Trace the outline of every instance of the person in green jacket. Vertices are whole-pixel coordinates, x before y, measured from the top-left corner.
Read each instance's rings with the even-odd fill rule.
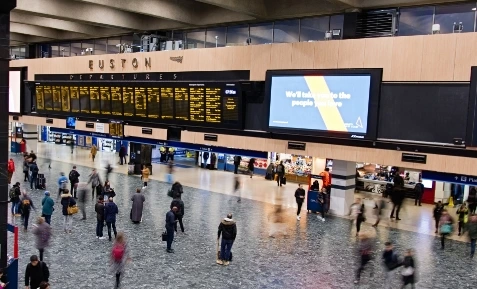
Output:
[[[461,236],[461,232],[468,220],[469,209],[467,207],[465,202],[464,202],[457,211],[456,213],[458,216],[458,236]]]
[[[474,258],[475,248],[475,244],[477,240],[477,215],[473,214],[470,217],[466,227],[467,229],[467,233],[469,234],[470,242],[470,258]]]
[[[42,217],[44,217],[47,224],[48,222],[49,226],[51,222],[51,216],[54,210],[54,202],[50,195],[49,191],[45,191],[45,196],[42,200]]]

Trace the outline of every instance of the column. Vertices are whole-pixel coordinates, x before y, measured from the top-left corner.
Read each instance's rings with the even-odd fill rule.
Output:
[[[332,178],[331,182],[332,186],[330,198],[330,212],[333,214],[343,216],[348,214],[350,207],[354,202],[355,183],[356,171],[356,163],[347,161],[333,160],[332,174]]]
[[[9,151],[8,147],[9,115],[8,117],[9,99],[9,47],[10,37],[9,33],[10,29],[10,11],[16,7],[16,0],[1,0],[0,9],[0,147],[4,147],[0,151],[0,267],[5,268],[7,264],[7,246],[8,198],[7,171],[7,163]]]
[[[26,141],[27,145],[26,146],[26,151],[29,152],[32,150],[36,153],[37,153],[38,135],[38,126],[36,125],[27,124],[23,124],[23,137]]]

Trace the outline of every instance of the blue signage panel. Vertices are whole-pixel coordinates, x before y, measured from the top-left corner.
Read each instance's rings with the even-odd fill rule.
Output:
[[[50,130],[50,132],[62,133],[68,134],[72,134],[79,135],[96,137],[105,138],[113,138],[108,134],[102,133],[92,132],[77,130],[69,129],[57,128],[51,127]]]
[[[458,174],[446,173],[430,171],[422,171],[422,179],[432,180],[437,181],[452,183],[467,185],[477,185],[477,176],[473,176]]]

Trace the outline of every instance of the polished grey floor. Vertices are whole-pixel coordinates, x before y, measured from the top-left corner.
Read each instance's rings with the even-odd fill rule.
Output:
[[[383,288],[384,275],[380,257],[384,242],[391,239],[400,254],[407,248],[415,248],[419,282],[415,288],[474,288],[477,283],[475,261],[468,258],[470,248],[467,243],[448,241],[446,250],[440,251],[440,240],[436,237],[388,228],[378,228],[375,240],[376,257],[365,272],[359,285],[353,284],[357,261],[357,241],[352,223],[345,218],[330,217],[323,223],[303,210],[301,223],[296,221],[294,210],[286,210],[286,237],[269,238],[269,218],[273,211],[273,205],[245,199],[238,203],[236,197],[190,188],[184,188],[185,216],[184,220],[187,236],[179,233],[174,244],[175,254],[168,254],[165,250],[165,243],[160,240],[164,227],[165,215],[169,208],[171,199],[165,195],[169,185],[158,181],[151,181],[145,192],[146,200],[143,222],[137,226],[129,222],[130,198],[136,188],[142,185],[139,177],[113,173],[109,177],[118,195],[116,199],[120,211],[117,227],[127,235],[133,261],[127,267],[122,288],[356,288]],[[81,214],[75,215],[72,234],[65,234],[62,229],[61,209],[57,207],[52,219],[54,234],[51,246],[47,251],[45,261],[50,266],[52,288],[113,288],[114,279],[109,269],[110,242],[97,240],[95,236],[96,219],[93,207],[94,203],[89,199],[87,221],[80,221]],[[229,211],[233,213],[238,225],[238,237],[233,247],[234,259],[229,267],[215,265],[217,228],[221,220]],[[58,177],[61,171],[68,173],[71,168],[69,164],[54,162],[48,170],[49,160],[39,158],[38,162],[47,179],[47,187],[56,197]],[[33,235],[29,232],[20,234],[20,273],[22,286],[24,270],[30,255],[36,254]],[[31,196],[38,207],[44,191],[33,191]],[[393,288],[400,288],[400,276],[398,270],[393,277]],[[83,182],[91,169],[78,166]],[[22,172],[16,171],[13,181],[23,181]],[[21,170],[21,157],[15,156],[17,170]],[[371,224],[365,224],[362,230],[372,232]],[[268,192],[255,192],[262,195]],[[180,181],[180,174],[175,178]]]

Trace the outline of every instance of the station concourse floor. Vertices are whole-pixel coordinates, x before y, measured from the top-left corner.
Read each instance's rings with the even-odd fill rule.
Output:
[[[40,172],[46,175],[48,189],[55,200],[58,188],[57,182],[60,172],[68,173],[74,164],[78,166],[81,181],[86,181],[92,167],[98,168],[103,177],[106,161],[114,164],[115,168],[109,179],[117,194],[115,201],[120,209],[116,228],[126,234],[131,252],[132,262],[127,266],[122,288],[383,288],[384,273],[380,257],[385,241],[392,241],[401,256],[408,247],[416,251],[419,280],[416,288],[470,288],[477,282],[475,261],[469,258],[470,247],[466,237],[453,236],[447,242],[445,250],[440,251],[440,239],[435,235],[431,204],[418,207],[406,202],[399,222],[391,222],[385,216],[377,229],[372,228],[372,200],[365,200],[369,218],[361,230],[375,235],[375,260],[364,274],[359,285],[353,284],[357,261],[357,240],[352,222],[346,217],[329,216],[323,223],[316,216],[306,213],[306,203],[303,208],[300,223],[296,219],[296,206],[294,194],[297,184],[290,183],[278,188],[275,182],[267,181],[261,176],[252,177],[240,175],[242,203],[237,203],[237,195],[233,194],[234,173],[196,168],[175,168],[174,179],[184,184],[185,224],[186,235],[179,233],[173,245],[175,254],[165,253],[165,242],[160,241],[171,199],[165,194],[170,185],[164,182],[167,166],[153,163],[153,172],[148,187],[144,192],[146,199],[142,224],[134,225],[129,221],[130,197],[142,183],[139,176],[127,176],[127,165],[119,166],[116,153],[99,152],[94,163],[89,156],[89,150],[78,148],[71,154],[70,147],[39,142],[36,147]],[[112,245],[106,240],[95,239],[96,222],[93,203],[90,198],[86,208],[88,219],[81,222],[81,213],[74,216],[72,235],[63,233],[61,210],[57,205],[52,218],[53,235],[51,245],[46,251],[46,263],[50,266],[52,288],[113,288],[114,279],[109,270],[109,255]],[[217,226],[228,212],[233,213],[238,226],[238,236],[232,248],[234,259],[228,267],[216,265]],[[33,234],[20,232],[20,285],[23,285],[23,274],[30,255],[37,254]],[[269,237],[269,219],[275,205],[280,203],[285,209],[286,236]],[[12,182],[18,181],[31,192],[23,180],[21,155],[10,154],[17,166]],[[43,191],[32,191],[31,196],[35,205],[40,208]],[[400,275],[396,269],[392,288],[400,288]],[[31,215],[30,225],[38,215],[40,211]]]

